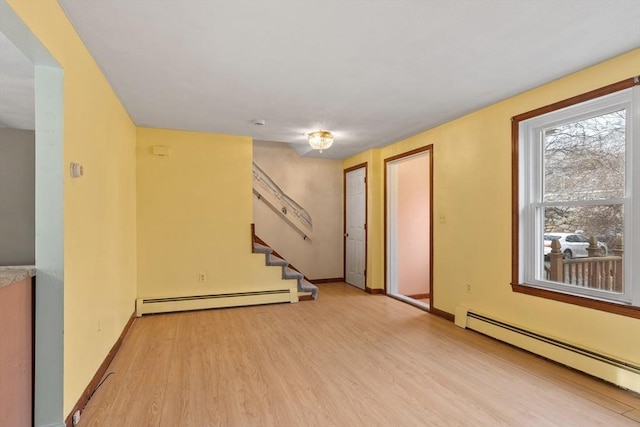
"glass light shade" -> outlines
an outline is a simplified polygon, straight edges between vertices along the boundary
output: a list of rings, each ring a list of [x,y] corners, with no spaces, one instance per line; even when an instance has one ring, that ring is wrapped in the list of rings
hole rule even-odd
[[[317,149],[321,151],[324,149],[328,148],[332,145],[334,140],[332,132],[321,130],[318,131],[315,131],[308,134],[308,141],[310,145],[313,149]]]

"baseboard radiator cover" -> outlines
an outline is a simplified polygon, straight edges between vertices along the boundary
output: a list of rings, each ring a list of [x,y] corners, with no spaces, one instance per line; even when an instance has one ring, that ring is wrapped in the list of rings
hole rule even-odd
[[[531,352],[612,383],[624,388],[640,393],[640,366],[588,349],[525,329],[464,308],[459,307],[456,311],[455,325],[467,328]]]
[[[200,295],[176,297],[154,298],[140,298],[136,299],[136,316],[139,317],[145,314],[162,313],[184,311],[218,308],[269,304],[292,302],[297,302],[297,294],[288,289],[280,289],[278,290],[271,290],[248,292]]]

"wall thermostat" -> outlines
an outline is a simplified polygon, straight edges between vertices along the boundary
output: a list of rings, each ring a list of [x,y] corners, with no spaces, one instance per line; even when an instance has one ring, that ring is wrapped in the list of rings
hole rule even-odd
[[[84,172],[83,169],[83,165],[82,165],[78,163],[73,163],[73,161],[70,165],[70,171],[71,177],[76,178],[82,177]]]

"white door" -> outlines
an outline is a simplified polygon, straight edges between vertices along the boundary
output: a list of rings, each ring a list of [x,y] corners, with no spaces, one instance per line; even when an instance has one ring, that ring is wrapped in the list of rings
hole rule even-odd
[[[345,281],[361,289],[365,289],[366,250],[366,167],[363,167],[350,171],[345,174]]]

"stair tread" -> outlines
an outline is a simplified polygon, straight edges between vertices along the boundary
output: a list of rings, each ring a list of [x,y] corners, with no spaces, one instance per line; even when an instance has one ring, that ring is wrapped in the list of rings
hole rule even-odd
[[[318,287],[310,282],[304,279],[302,279],[299,283],[298,285],[299,291],[306,292],[311,292],[312,297],[314,300],[317,299]]]
[[[272,254],[267,254],[267,259],[266,261],[267,265],[272,266],[287,266],[290,264],[286,260],[275,255],[271,253]]]
[[[273,251],[274,250],[269,247],[258,243],[255,243],[254,241],[253,248],[254,253],[258,253],[271,254]]]
[[[283,267],[283,277],[287,279],[303,279],[304,276],[300,273],[293,269],[289,267]]]

